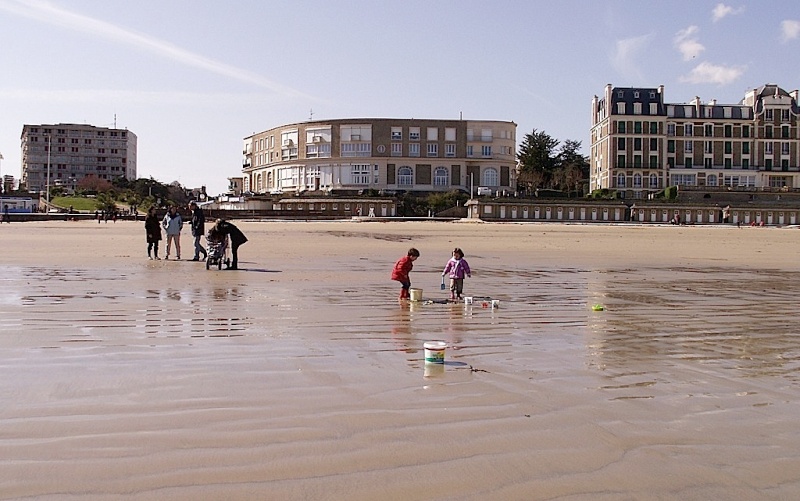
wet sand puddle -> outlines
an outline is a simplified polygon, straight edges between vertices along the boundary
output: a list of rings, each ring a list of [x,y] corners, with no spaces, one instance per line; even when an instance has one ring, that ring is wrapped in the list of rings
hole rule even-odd
[[[409,499],[449,498],[470,499],[618,498],[622,493],[635,497],[745,499],[767,495],[778,498],[800,492],[800,441],[796,429],[800,324],[790,312],[800,289],[800,273],[719,269],[486,269],[465,284],[467,294],[500,300],[498,309],[475,304],[396,303],[394,283],[373,279],[354,266],[356,286],[281,286],[280,280],[260,281],[242,274],[210,273],[188,283],[156,290],[127,270],[5,269],[0,284],[0,345],[5,350],[0,387],[8,402],[2,411],[0,476],[9,479],[0,498],[29,496],[62,499],[75,492],[96,496],[125,493],[132,498],[188,499],[192,497],[246,499],[256,492],[283,499],[328,498],[368,499],[381,496]],[[448,342],[444,367],[432,373],[423,361],[422,344],[430,339]],[[445,299],[437,280],[418,278],[427,299]]]

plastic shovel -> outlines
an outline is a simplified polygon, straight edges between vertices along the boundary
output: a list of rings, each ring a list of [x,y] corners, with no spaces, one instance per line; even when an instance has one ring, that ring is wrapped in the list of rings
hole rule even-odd
[[[441,281],[441,287],[440,285],[441,290],[445,290],[446,289],[444,276],[442,276]]]

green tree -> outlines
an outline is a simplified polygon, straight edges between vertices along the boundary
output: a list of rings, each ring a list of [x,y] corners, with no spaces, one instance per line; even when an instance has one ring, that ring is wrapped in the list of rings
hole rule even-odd
[[[565,140],[558,155],[558,187],[564,191],[580,191],[581,184],[589,179],[590,169],[588,158],[580,153],[581,142],[573,140]]]
[[[559,141],[553,138],[545,132],[534,129],[531,133],[525,135],[517,156],[519,167],[519,172],[524,180],[533,186],[520,186],[529,192],[543,186],[551,187],[553,174],[558,165],[558,155],[556,151]],[[538,180],[539,184],[535,184]]]

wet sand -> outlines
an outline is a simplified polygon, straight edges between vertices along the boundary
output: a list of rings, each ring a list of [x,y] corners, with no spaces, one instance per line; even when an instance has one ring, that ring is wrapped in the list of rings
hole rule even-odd
[[[147,260],[142,223],[51,222],[0,225],[5,252],[0,262],[0,396],[0,499],[80,500],[421,499],[702,500],[797,499],[800,495],[800,323],[795,312],[800,291],[797,229],[762,228],[399,222],[238,223],[251,240],[240,249],[240,271],[206,271],[203,263]],[[439,275],[454,245],[463,248],[474,273],[465,283],[465,294],[500,300],[499,309],[459,304],[398,304],[398,285],[388,279],[391,266],[412,245],[422,251],[411,278],[427,300],[443,300]],[[422,361],[424,341],[447,341],[446,364],[434,371]],[[182,258],[191,258],[191,238],[184,231]]]

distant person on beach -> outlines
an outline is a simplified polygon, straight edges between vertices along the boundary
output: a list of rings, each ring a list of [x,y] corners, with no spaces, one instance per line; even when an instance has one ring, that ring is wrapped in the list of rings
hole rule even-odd
[[[463,285],[465,276],[471,278],[471,271],[468,263],[464,258],[464,252],[459,248],[455,248],[450,259],[447,263],[442,273],[442,277],[449,276],[450,280],[450,300],[460,299],[463,292]]]
[[[4,204],[3,209],[3,213],[1,222],[11,223],[8,204]]]
[[[396,262],[392,271],[391,278],[392,280],[400,282],[402,287],[400,292],[399,299],[410,299],[410,295],[409,291],[411,284],[409,276],[410,271],[413,269],[413,263],[420,255],[419,251],[415,248],[410,248],[407,253],[407,255],[401,258]]]
[[[223,219],[217,219],[214,226],[214,231],[224,237],[225,235],[229,236],[231,244],[231,262],[227,269],[232,270],[238,270],[238,247],[248,241],[248,239],[240,229],[233,224]]]
[[[176,206],[170,206],[169,209],[162,222],[162,226],[166,231],[167,240],[166,251],[166,259],[169,259],[172,244],[174,241],[176,252],[176,259],[180,260],[181,247],[180,244],[180,233],[182,229],[183,221],[181,216],[178,212]]]
[[[149,259],[159,260],[158,251],[159,242],[162,238],[160,223],[157,216],[155,207],[151,207],[148,211],[145,221],[145,228],[148,247],[147,251]]]
[[[205,232],[205,217],[202,209],[193,200],[189,206],[192,215],[191,220],[191,232],[194,239],[194,254],[193,261],[199,261],[201,252],[203,255],[203,260],[207,259],[207,252],[201,243],[201,238]]]

